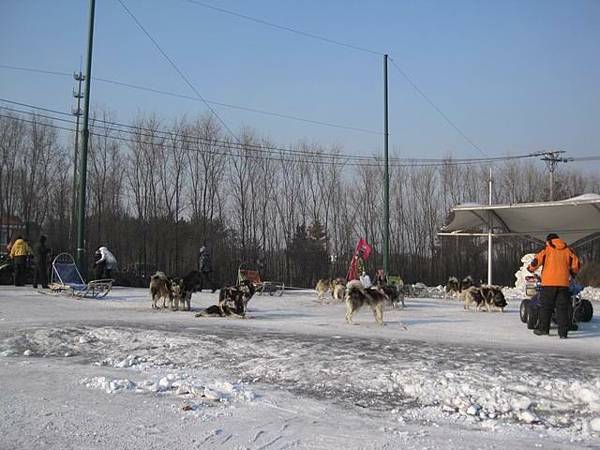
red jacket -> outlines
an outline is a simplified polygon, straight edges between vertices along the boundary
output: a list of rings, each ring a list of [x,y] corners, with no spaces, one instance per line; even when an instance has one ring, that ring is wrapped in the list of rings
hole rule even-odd
[[[542,266],[541,283],[542,286],[546,286],[569,287],[570,277],[576,275],[580,268],[579,260],[573,251],[567,246],[565,242],[558,238],[556,238],[546,243],[546,248],[536,254],[530,265],[527,267],[528,271],[533,272],[540,266]]]

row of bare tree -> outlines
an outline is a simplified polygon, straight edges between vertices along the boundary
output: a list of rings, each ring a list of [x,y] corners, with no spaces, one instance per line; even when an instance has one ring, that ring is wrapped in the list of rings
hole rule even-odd
[[[376,249],[369,263],[371,271],[382,265],[383,217],[383,169],[381,164],[344,158],[342,149],[304,143],[281,149],[249,128],[232,140],[210,116],[164,124],[153,116],[141,118],[128,125],[115,124],[108,113],[98,113],[92,122],[88,168],[86,246],[90,259],[94,249],[103,244],[116,253],[122,272],[143,274],[158,269],[175,274],[195,269],[199,246],[207,246],[212,252],[216,275],[221,283],[234,282],[239,264],[257,265],[265,277],[298,286],[310,286],[317,278],[344,275],[357,238],[365,237]],[[461,165],[450,159],[435,166],[411,166],[393,161],[390,170],[390,247],[392,272],[411,282],[443,283],[449,275],[485,277],[486,243],[477,238],[440,238],[437,234],[452,206],[466,202],[488,202],[488,165]],[[18,216],[27,226],[26,232],[33,238],[41,231],[47,234],[54,250],[73,250],[70,223],[72,203],[72,133],[61,133],[53,121],[35,115],[4,115],[0,119],[0,217]],[[547,200],[549,189],[547,173],[532,160],[509,160],[494,164],[494,203],[512,203]],[[536,248],[531,242],[508,238],[495,245],[496,282],[511,284],[521,255]],[[587,192],[600,192],[600,178],[574,171],[562,171],[555,186],[556,198],[567,198]],[[599,257],[600,249],[596,243],[581,249],[585,260]]]

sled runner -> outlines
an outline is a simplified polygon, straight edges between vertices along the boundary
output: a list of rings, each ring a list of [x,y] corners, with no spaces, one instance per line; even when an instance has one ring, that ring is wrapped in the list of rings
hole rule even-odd
[[[55,257],[52,263],[52,272],[49,287],[53,293],[65,293],[76,297],[95,298],[101,298],[107,295],[111,289],[114,280],[110,279],[106,279],[94,280],[86,283],[80,273],[75,263],[73,256],[67,253],[61,253]]]
[[[262,295],[263,293],[267,293],[272,296],[275,295],[282,296],[285,287],[284,283],[280,282],[266,281],[262,280],[261,276],[258,270],[252,268],[252,265],[248,263],[242,263],[238,269],[238,284],[245,280],[252,282],[258,295]]]

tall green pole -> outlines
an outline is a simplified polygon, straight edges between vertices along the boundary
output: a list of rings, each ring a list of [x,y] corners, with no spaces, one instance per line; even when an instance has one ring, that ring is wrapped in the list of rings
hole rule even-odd
[[[388,152],[388,81],[388,73],[387,66],[388,56],[386,53],[384,56],[384,166],[384,239],[383,260],[384,270],[387,275],[389,272],[389,242],[390,238],[389,233],[390,228],[389,225],[389,175]]]
[[[77,261],[79,268],[86,273],[87,266],[85,258],[85,216],[86,194],[87,159],[89,136],[89,117],[90,95],[91,76],[93,41],[95,6],[95,0],[90,0],[89,9],[88,40],[87,58],[86,65],[84,106],[83,127],[79,173],[80,178],[79,187],[79,200],[78,215],[77,238]]]

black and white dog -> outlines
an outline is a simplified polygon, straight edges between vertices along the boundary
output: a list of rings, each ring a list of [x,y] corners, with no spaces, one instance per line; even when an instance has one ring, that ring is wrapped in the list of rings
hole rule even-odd
[[[498,308],[502,313],[507,305],[506,300],[500,288],[496,286],[485,285],[480,287],[472,286],[462,291],[460,295],[464,302],[464,310],[469,311],[469,307],[472,303],[476,304],[476,310],[481,311],[485,307],[488,312]]]
[[[459,281],[456,277],[452,276],[450,277],[449,277],[448,281],[445,287],[444,297],[447,298],[448,296],[453,297],[457,296],[460,292],[460,285]]]
[[[345,299],[347,312],[345,317],[348,324],[353,324],[353,316],[362,306],[366,305],[370,306],[374,314],[376,322],[380,325],[384,325],[383,318],[383,310],[385,301],[390,302],[390,299],[381,287],[375,287],[365,288],[359,280],[351,280],[346,286],[346,292]]]
[[[195,315],[198,317],[217,317],[234,316],[243,319],[246,315],[248,303],[255,293],[255,288],[252,282],[248,280],[244,280],[236,286],[221,288],[218,303]]]

